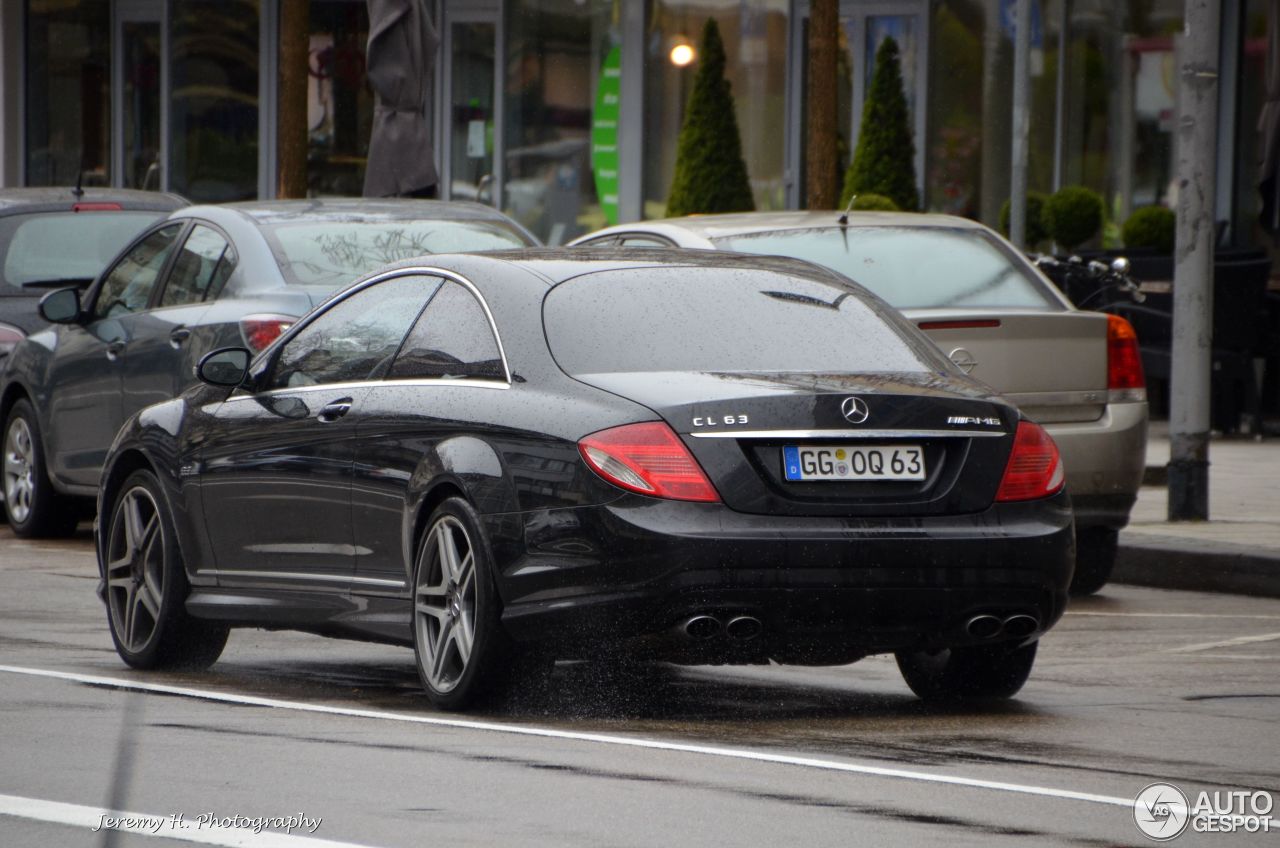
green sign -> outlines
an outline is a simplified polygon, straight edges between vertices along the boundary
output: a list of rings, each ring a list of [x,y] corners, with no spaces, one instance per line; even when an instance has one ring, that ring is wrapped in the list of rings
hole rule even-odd
[[[609,224],[616,224],[618,220],[618,186],[619,182],[618,123],[620,111],[621,67],[621,46],[615,46],[607,53],[602,67],[593,114],[591,136],[591,161],[597,194],[601,208]]]

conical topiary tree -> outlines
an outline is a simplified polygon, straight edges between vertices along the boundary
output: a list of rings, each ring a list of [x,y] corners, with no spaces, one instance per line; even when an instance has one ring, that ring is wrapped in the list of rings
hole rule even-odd
[[[853,160],[845,176],[840,205],[847,205],[851,196],[864,193],[874,193],[889,197],[904,211],[915,211],[920,208],[914,163],[915,152],[901,73],[898,45],[892,37],[886,37],[877,51],[874,71],[863,107],[861,125]]]
[[[715,21],[708,18],[703,32],[699,65],[679,136],[675,171],[667,205],[668,216],[702,213],[752,211],[755,207],[744,160],[730,85],[724,75],[726,59],[723,44]]]

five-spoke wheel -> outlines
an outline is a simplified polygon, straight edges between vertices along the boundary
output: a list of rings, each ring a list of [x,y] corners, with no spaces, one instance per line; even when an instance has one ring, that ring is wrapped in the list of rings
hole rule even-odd
[[[415,622],[417,643],[421,645],[423,674],[432,690],[444,694],[456,688],[469,663],[475,639],[476,623],[476,552],[471,538],[459,518],[445,514],[430,527],[418,565],[419,572],[415,593]]]
[[[139,668],[172,668],[199,669],[211,665],[221,653],[228,636],[228,628],[222,624],[191,618],[183,607],[189,590],[171,518],[156,477],[148,471],[137,471],[124,482],[110,507],[109,522],[100,554],[109,624],[118,653],[129,665]]]
[[[79,506],[74,499],[61,497],[55,492],[47,475],[38,421],[31,403],[23,397],[13,405],[5,423],[2,467],[4,502],[9,523],[16,534],[23,537],[61,536],[70,534],[75,528],[80,516]]]

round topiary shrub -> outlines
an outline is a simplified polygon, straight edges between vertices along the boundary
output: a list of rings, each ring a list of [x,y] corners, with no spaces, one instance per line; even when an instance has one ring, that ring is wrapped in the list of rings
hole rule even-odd
[[[1043,193],[1035,191],[1028,191],[1026,200],[1025,248],[1032,249],[1049,239],[1049,235],[1043,224],[1043,209],[1048,196]],[[999,228],[1001,233],[1007,237],[1010,233],[1011,207],[1011,200],[1006,200],[1002,206],[999,215]]]
[[[1087,241],[1099,232],[1103,224],[1105,209],[1102,197],[1096,192],[1082,186],[1069,186],[1061,189],[1047,199],[1042,212],[1043,224],[1050,237],[1062,248],[1071,250]]]
[[[1145,207],[1134,211],[1125,222],[1122,229],[1122,237],[1125,246],[1129,248],[1149,248],[1163,254],[1171,254],[1174,248],[1176,225],[1176,214],[1166,207],[1157,205]]]
[[[851,209],[861,211],[900,211],[899,206],[889,197],[879,194],[868,192],[854,195]]]

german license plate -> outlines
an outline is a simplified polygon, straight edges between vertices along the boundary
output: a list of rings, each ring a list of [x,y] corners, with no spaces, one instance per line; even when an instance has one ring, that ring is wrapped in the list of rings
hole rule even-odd
[[[924,480],[926,473],[923,450],[919,445],[829,445],[783,446],[785,480],[800,481]]]

